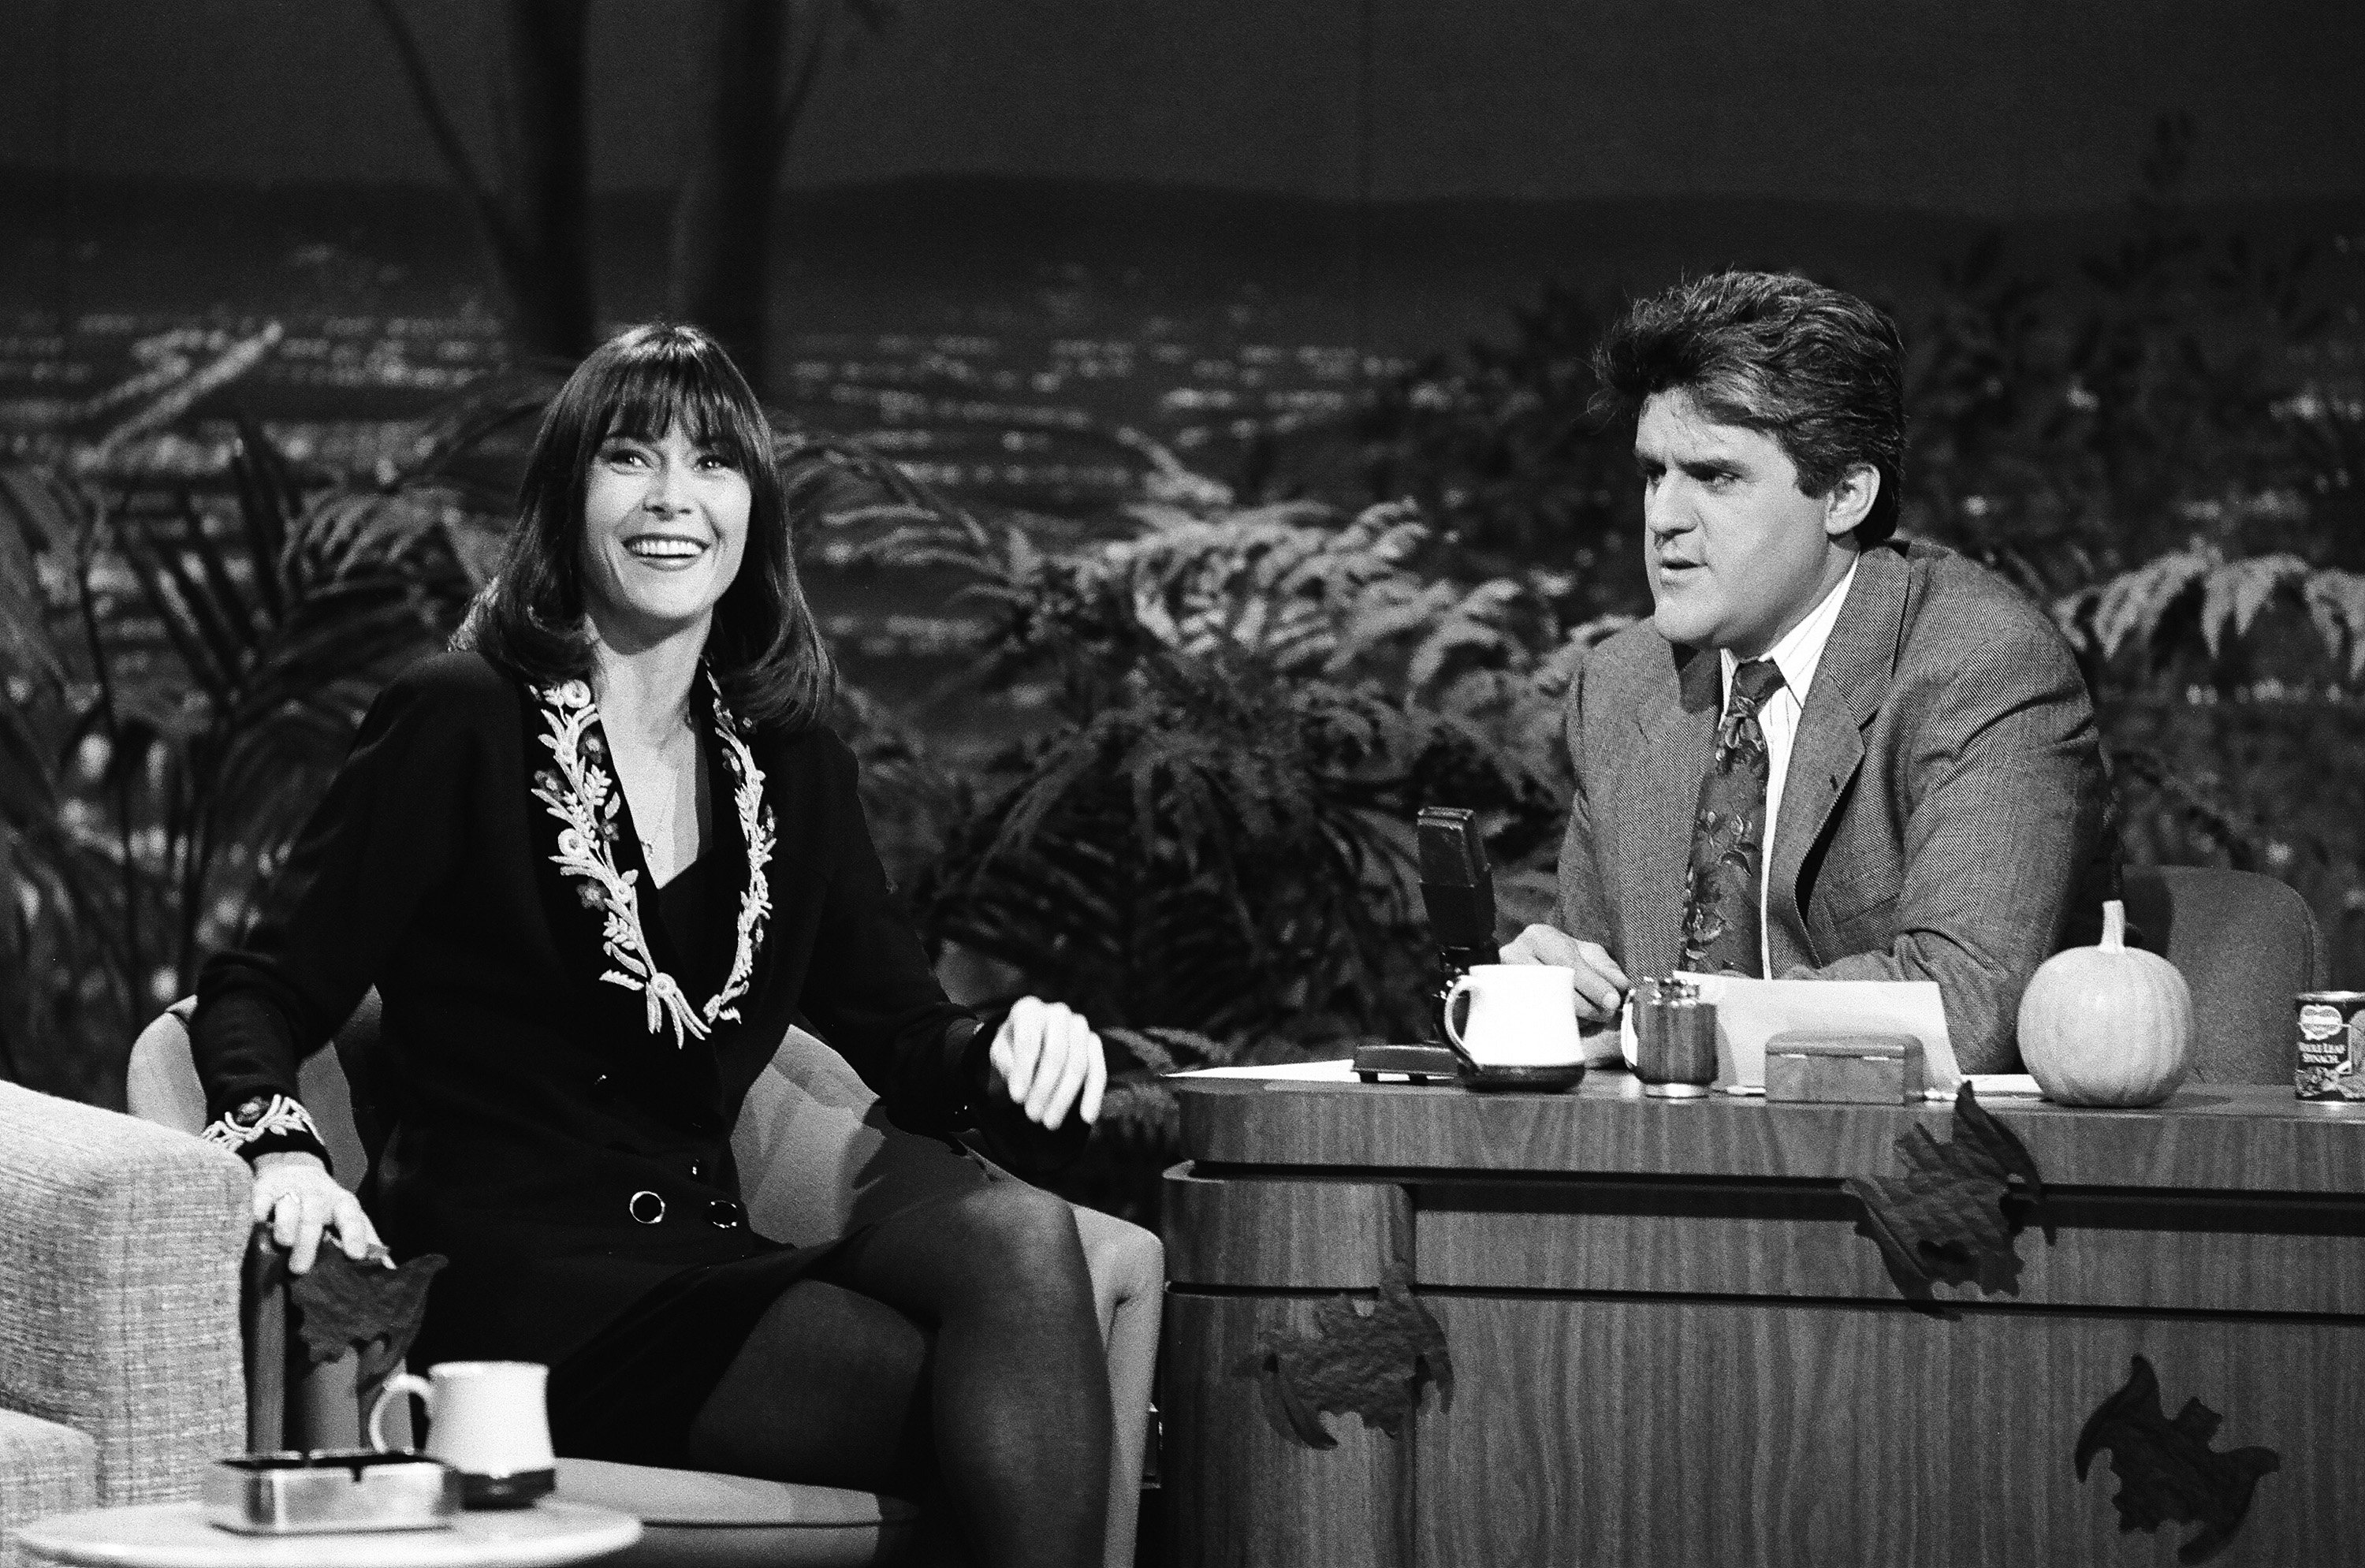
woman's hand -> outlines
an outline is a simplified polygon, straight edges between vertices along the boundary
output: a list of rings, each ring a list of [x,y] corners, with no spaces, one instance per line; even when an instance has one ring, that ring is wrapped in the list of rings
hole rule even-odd
[[[1060,1004],[1028,996],[1014,1004],[989,1048],[993,1094],[1020,1105],[1029,1120],[1050,1131],[1059,1128],[1072,1108],[1085,1125],[1097,1119],[1106,1084],[1106,1068],[1101,1042],[1083,1016]]]
[[[395,1265],[356,1198],[336,1182],[321,1160],[312,1153],[289,1151],[261,1155],[254,1161],[253,1215],[257,1223],[270,1223],[275,1243],[290,1250],[289,1267],[292,1274],[306,1274],[313,1265],[325,1230],[334,1228],[345,1255],[356,1261],[376,1260],[390,1268]]]

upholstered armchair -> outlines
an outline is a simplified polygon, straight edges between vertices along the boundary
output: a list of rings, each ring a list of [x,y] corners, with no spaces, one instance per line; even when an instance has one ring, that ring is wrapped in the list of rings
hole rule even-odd
[[[234,1155],[170,1129],[0,1082],[0,1568],[20,1568],[16,1531],[35,1518],[73,1509],[192,1498],[209,1460],[244,1448],[245,1417],[240,1327],[240,1267],[251,1226],[248,1170]]]

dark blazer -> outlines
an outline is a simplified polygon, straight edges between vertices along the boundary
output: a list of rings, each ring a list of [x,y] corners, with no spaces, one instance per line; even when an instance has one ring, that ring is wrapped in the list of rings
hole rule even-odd
[[[904,1124],[942,1131],[959,1120],[977,1070],[974,1016],[947,1001],[908,923],[895,908],[861,814],[854,757],[827,730],[749,736],[778,837],[767,874],[771,907],[739,1018],[683,1044],[650,1028],[644,995],[608,981],[601,918],[554,861],[561,824],[531,793],[533,776],[550,767],[540,707],[525,689],[472,654],[429,659],[395,680],[369,711],[348,760],[274,883],[264,914],[243,949],[217,957],[202,971],[193,1035],[212,1116],[259,1092],[295,1095],[298,1058],[326,1042],[373,983],[383,999],[384,1078],[397,1093],[393,1132],[377,1170],[373,1211],[398,1256],[439,1250],[451,1260],[433,1291],[418,1355],[559,1361],[653,1288],[693,1265],[734,1261],[773,1248],[746,1230],[729,1138],[744,1096],[799,1012],[846,1058]],[[746,877],[747,853],[701,683],[696,712],[714,785],[711,890],[727,945]],[[683,975],[663,923],[648,906],[643,920],[660,968]],[[619,868],[647,879],[625,807],[615,848]],[[727,956],[683,982],[702,1003],[728,966]]]
[[[2001,578],[1938,545],[1917,543],[1866,549],[1819,664],[1790,755],[1767,879],[1768,973],[1845,980],[1934,980],[1941,987],[1954,1047],[1964,1071],[2014,1070],[2016,1006],[2028,980],[2044,958],[2098,928],[2101,900],[2116,895],[2116,860],[2105,834],[2107,788],[2089,694],[2067,644],[2036,605]],[[1698,787],[1710,758],[1722,684],[1715,650],[1672,645],[1646,622],[1605,641],[1580,666],[1568,700],[1566,731],[1577,783],[1559,868],[1559,927],[1606,946],[1631,978],[1665,975],[1677,966],[1685,870]]]

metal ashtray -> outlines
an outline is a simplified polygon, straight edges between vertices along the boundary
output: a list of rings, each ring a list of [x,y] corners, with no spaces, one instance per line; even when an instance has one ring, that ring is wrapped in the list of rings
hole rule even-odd
[[[414,1454],[381,1452],[365,1449],[263,1453],[219,1461],[205,1473],[202,1494],[205,1518],[213,1526],[240,1533],[273,1535],[450,1528],[462,1507],[460,1474],[441,1462]]]

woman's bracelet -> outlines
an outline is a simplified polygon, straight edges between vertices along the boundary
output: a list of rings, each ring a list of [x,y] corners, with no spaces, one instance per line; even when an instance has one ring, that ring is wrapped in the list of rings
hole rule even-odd
[[[312,1117],[297,1100],[283,1094],[262,1095],[258,1093],[206,1126],[201,1136],[207,1140],[251,1159],[263,1153],[286,1151],[312,1152],[327,1159],[325,1144]]]

